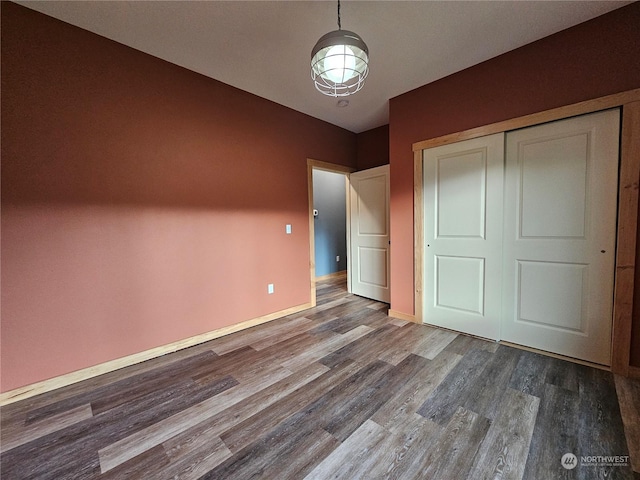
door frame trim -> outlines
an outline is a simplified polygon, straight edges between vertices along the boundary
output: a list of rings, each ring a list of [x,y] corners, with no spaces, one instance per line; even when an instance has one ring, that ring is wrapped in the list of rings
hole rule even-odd
[[[346,218],[347,252],[350,252],[350,191],[349,174],[356,171],[354,168],[322,161],[307,158],[308,207],[309,227],[309,236],[310,260],[309,264],[310,274],[310,303],[312,308],[316,306],[316,286],[315,263],[315,230],[313,210],[313,169],[342,174],[345,176],[346,202]],[[349,291],[351,291],[351,278],[350,255],[347,253],[347,276],[349,287]]]
[[[423,230],[424,225],[423,184],[423,150],[464,140],[531,126],[613,108],[622,108],[618,202],[617,243],[615,266],[611,361],[611,371],[628,377],[630,369],[630,357],[634,286],[638,205],[640,170],[640,89],[636,89],[507,120],[414,143],[412,147],[414,154],[414,310],[416,323],[423,323],[423,298],[424,272]]]

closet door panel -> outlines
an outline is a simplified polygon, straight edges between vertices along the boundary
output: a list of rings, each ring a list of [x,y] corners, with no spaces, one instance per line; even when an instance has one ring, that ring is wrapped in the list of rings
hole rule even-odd
[[[504,154],[504,133],[489,136],[425,150],[423,154],[425,227],[424,232],[424,284],[423,321],[427,323],[495,340],[499,338],[501,304],[502,246],[502,205]]]
[[[606,365],[610,365],[613,288],[615,255],[618,165],[619,112],[614,110],[569,119],[511,132],[506,135],[506,161],[505,180],[503,304],[502,338],[507,341]]]

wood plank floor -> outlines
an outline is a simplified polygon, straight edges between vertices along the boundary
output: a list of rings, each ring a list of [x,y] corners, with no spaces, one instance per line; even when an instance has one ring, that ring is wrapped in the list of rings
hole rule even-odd
[[[603,371],[461,335],[388,317],[387,305],[348,294],[341,279],[319,283],[316,308],[1,408],[0,474],[2,479],[218,479],[387,478],[418,479],[638,479],[631,465],[640,468],[638,384]],[[616,466],[585,456],[628,456],[630,450],[635,457]],[[568,470],[561,465],[561,457],[568,452],[577,456],[577,467]]]

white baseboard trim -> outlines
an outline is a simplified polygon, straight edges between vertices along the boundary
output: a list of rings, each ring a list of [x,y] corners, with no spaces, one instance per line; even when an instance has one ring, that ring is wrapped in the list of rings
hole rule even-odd
[[[417,323],[417,321],[414,315],[408,314],[407,314],[390,309],[389,308],[388,315],[390,317],[391,317],[416,323]]]
[[[157,347],[110,361],[21,387],[0,394],[0,407],[17,401],[22,400],[66,386],[94,377],[139,363],[211,340],[302,311],[311,308],[311,302],[300,305],[218,329],[165,345]]]

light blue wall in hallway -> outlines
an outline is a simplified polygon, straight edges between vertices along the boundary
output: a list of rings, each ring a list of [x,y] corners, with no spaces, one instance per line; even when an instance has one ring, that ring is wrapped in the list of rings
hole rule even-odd
[[[344,175],[320,170],[313,170],[313,186],[314,208],[319,212],[314,220],[316,277],[347,270],[346,254],[346,191]],[[340,256],[340,261],[336,263],[336,256]]]

